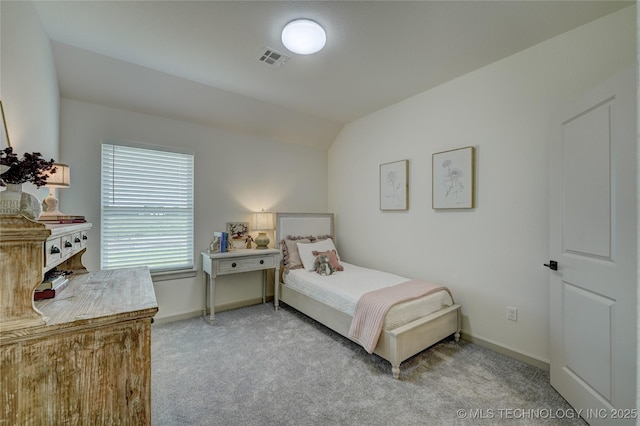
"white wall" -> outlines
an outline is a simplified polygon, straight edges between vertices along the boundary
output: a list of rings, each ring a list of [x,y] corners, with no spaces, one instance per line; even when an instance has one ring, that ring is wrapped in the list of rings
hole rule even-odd
[[[635,6],[625,9],[351,123],[344,128],[329,151],[329,210],[335,212],[340,254],[348,262],[377,267],[409,277],[431,280],[448,285],[463,308],[463,330],[468,334],[544,362],[548,362],[548,271],[541,264],[549,260],[547,174],[547,128],[551,112],[624,66],[633,63],[636,56]],[[431,165],[433,153],[471,145],[477,148],[476,167],[477,207],[471,210],[437,211],[431,208]],[[402,159],[409,159],[410,209],[405,212],[380,212],[379,207],[379,164]],[[519,308],[518,322],[506,321],[507,305]]]
[[[100,205],[100,148],[102,139],[115,139],[157,145],[179,147],[195,154],[195,245],[198,267],[200,267],[199,253],[207,247],[214,230],[224,230],[228,221],[250,221],[251,213],[259,210],[300,212],[311,211],[325,212],[327,208],[327,152],[307,147],[241,135],[180,121],[126,111],[63,98],[61,104],[61,159],[71,166],[71,188],[59,190],[60,209],[67,214],[83,214],[94,224],[89,236],[92,242],[83,260],[88,269],[99,269]],[[176,280],[155,282],[155,289],[160,308],[157,319],[178,316],[200,311],[203,300],[202,277],[199,272],[198,277]],[[216,306],[234,303],[261,297],[261,273],[254,273],[220,277],[217,282]]]
[[[36,10],[31,2],[2,2],[1,8],[0,43],[0,99],[3,103],[11,143],[18,154],[35,151],[43,153],[44,158],[58,160],[59,148],[59,93],[50,40],[45,33]]]

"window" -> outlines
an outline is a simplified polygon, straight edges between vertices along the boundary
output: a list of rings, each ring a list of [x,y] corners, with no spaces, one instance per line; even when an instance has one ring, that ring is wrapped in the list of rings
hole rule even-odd
[[[102,143],[101,197],[102,202],[101,221],[101,269],[108,269],[146,265],[154,272],[193,269],[193,154],[189,154],[135,145],[126,145]]]

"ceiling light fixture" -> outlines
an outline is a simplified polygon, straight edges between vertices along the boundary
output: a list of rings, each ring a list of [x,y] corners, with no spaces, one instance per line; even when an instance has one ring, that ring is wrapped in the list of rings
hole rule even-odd
[[[316,53],[324,47],[326,43],[326,34],[323,28],[317,22],[307,19],[297,19],[288,23],[284,28],[282,32],[282,41],[285,47],[292,52],[304,55]]]

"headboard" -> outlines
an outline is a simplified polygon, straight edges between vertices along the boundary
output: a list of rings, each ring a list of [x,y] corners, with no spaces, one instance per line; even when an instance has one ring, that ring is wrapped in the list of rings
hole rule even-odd
[[[335,245],[334,222],[334,217],[333,213],[276,213],[276,247],[279,247],[280,241],[290,235],[294,236],[325,235],[329,235],[333,236]]]

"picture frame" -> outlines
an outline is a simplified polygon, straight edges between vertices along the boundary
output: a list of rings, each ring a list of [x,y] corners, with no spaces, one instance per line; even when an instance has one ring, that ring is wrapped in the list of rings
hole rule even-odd
[[[0,113],[2,117],[0,132],[0,150],[4,150],[6,148],[11,146],[7,127],[6,122],[2,101],[0,101]]]
[[[433,209],[466,209],[475,208],[475,148],[471,146],[455,149],[432,154],[432,205]]]
[[[398,161],[380,164],[379,169],[380,201],[380,211],[399,211],[408,210],[409,206],[409,185],[408,180],[409,162],[407,159]]]
[[[214,235],[211,242],[209,250],[210,253],[220,253],[221,249],[220,243],[220,237]]]
[[[227,232],[230,240],[244,240],[249,233],[249,222],[227,222],[226,227]]]

